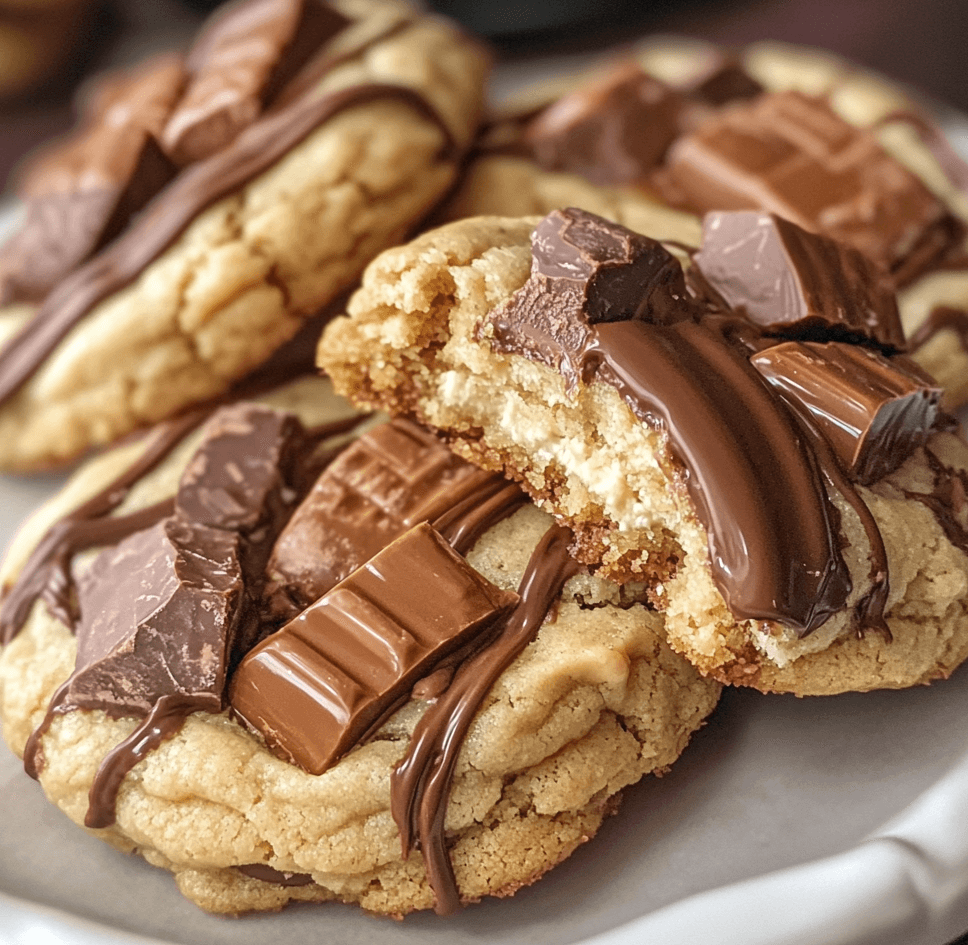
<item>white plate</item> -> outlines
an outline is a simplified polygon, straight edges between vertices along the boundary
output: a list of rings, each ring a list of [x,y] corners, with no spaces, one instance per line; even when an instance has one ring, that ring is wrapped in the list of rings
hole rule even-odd
[[[507,901],[486,901],[449,920],[418,914],[396,924],[340,905],[292,907],[280,914],[232,920],[207,916],[179,896],[169,874],[113,850],[76,827],[47,802],[10,753],[0,748],[3,829],[0,838],[0,940],[15,945],[260,945],[277,940],[292,945],[474,945],[503,943],[625,945],[647,941],[663,945],[943,945],[968,927],[968,669],[928,688],[801,700],[732,690],[668,776],[648,779],[627,791],[622,809],[595,838],[539,883]],[[0,477],[0,538],[5,544],[19,520],[61,483],[61,477]],[[10,220],[10,207],[0,214],[0,239]]]

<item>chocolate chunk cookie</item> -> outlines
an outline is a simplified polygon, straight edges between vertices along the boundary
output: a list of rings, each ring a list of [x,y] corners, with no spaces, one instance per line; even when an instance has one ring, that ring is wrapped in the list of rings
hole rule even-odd
[[[571,533],[529,502],[518,487],[457,457],[435,436],[410,421],[362,417],[333,395],[327,381],[308,377],[253,400],[186,415],[83,465],[62,493],[25,525],[2,566],[0,708],[6,740],[56,805],[111,844],[173,872],[182,893],[210,912],[278,909],[290,900],[340,900],[394,915],[432,907],[445,913],[487,895],[511,896],[592,837],[626,785],[672,764],[718,700],[719,685],[702,677],[665,643],[661,618],[644,600],[642,586],[619,586],[592,575],[570,555]]]
[[[583,211],[568,209],[540,220],[484,218],[453,223],[377,258],[344,317],[330,324],[318,354],[338,389],[358,403],[412,415],[440,430],[457,452],[488,468],[505,471],[576,534],[575,553],[597,573],[618,581],[645,581],[665,617],[670,642],[703,672],[740,685],[806,694],[914,685],[948,675],[968,654],[966,523],[963,497],[968,450],[939,408],[940,387],[898,349],[898,311],[882,270],[854,250],[765,213],[709,214],[702,245],[687,273],[661,243]]]

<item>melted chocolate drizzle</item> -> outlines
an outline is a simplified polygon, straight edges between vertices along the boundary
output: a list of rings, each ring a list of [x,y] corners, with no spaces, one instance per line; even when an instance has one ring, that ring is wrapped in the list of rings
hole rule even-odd
[[[436,125],[445,133],[443,156],[448,160],[455,143],[447,124],[422,94],[404,86],[374,83],[354,86],[316,97],[311,90],[282,110],[269,113],[242,132],[228,148],[184,170],[118,239],[58,284],[28,324],[0,350],[0,404],[10,399],[27,381],[65,336],[96,304],[133,281],[141,271],[169,247],[200,212],[270,167],[326,120],[351,107],[380,99],[400,99]]]
[[[930,340],[943,331],[951,331],[956,337],[963,351],[968,355],[968,312],[964,309],[942,305],[934,307],[924,321],[911,336],[908,341],[909,352],[916,352],[926,345]]]
[[[436,896],[435,912],[444,916],[460,909],[460,895],[446,846],[444,826],[449,791],[459,751],[477,711],[497,678],[533,639],[567,580],[581,570],[567,549],[573,537],[569,529],[555,524],[547,531],[532,554],[518,589],[521,600],[491,644],[460,666],[446,691],[428,707],[415,730],[405,757],[391,775],[391,810],[400,831],[402,848],[405,859],[416,844],[421,848],[430,884]]]

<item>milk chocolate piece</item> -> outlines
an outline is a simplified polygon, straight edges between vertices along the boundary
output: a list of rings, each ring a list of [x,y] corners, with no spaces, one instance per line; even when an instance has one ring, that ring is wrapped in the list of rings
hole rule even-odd
[[[897,351],[905,346],[895,295],[883,272],[857,251],[828,238],[811,233],[773,214],[742,211],[708,213],[704,219],[702,248],[692,259],[704,278],[728,304],[771,332],[793,338],[867,340]]]
[[[622,66],[600,80],[563,97],[538,114],[525,129],[524,138],[536,161],[546,168],[579,174],[597,184],[618,184],[642,180],[648,172],[660,164],[669,146],[679,132],[679,117],[684,104],[678,93],[631,62]]]
[[[290,618],[314,601],[414,525],[435,520],[465,500],[479,494],[486,499],[504,480],[499,475],[483,471],[455,455],[436,437],[407,420],[398,419],[367,432],[344,450],[322,473],[277,539],[267,568],[269,609],[274,617]]]
[[[80,133],[42,155],[28,172],[19,192],[27,207],[24,225],[0,250],[0,303],[41,300],[61,278],[116,237],[132,217],[173,178],[177,170],[155,141],[183,85],[184,73],[179,57],[163,56],[130,73],[113,76],[103,84],[89,109],[86,125]]]
[[[906,358],[888,358],[858,346],[834,342],[828,344],[787,342],[752,356],[752,363],[795,411],[812,423],[831,445],[843,469],[861,484],[871,484],[898,467],[928,436],[938,417],[941,389],[912,361]]]
[[[164,130],[162,140],[170,157],[180,165],[203,159],[227,146],[243,128],[252,123],[276,94],[328,40],[346,26],[349,20],[323,0],[248,0],[217,15],[196,42],[189,54],[188,65],[192,74],[187,89]]]
[[[409,692],[414,683],[454,650],[486,631],[494,621],[517,603],[517,595],[501,591],[472,569],[427,523],[412,528],[246,656],[232,679],[230,700],[236,715],[264,736],[271,750],[314,774],[322,773],[386,716]]]
[[[711,106],[718,107],[733,101],[752,98],[765,91],[764,87],[744,69],[742,62],[736,57],[715,50],[709,57],[704,69],[682,88],[692,97]]]
[[[665,325],[694,317],[696,310],[687,294],[681,264],[660,243],[581,209],[570,208],[550,213],[539,224],[532,237],[532,271],[528,282],[508,302],[489,315],[497,350],[522,354],[558,369],[572,389],[581,377],[580,360],[595,324],[636,318]]]
[[[825,101],[792,91],[761,95],[750,101],[729,106],[670,148],[665,175],[669,196],[701,212],[712,210],[768,210],[812,232],[818,232],[851,245],[903,281],[922,271],[959,239],[964,230],[944,205],[909,171],[885,151],[870,132],[855,128],[837,115]]]
[[[239,620],[243,586],[238,558],[238,535],[169,518],[101,553],[79,585],[81,620],[77,630],[78,648],[76,667],[62,705],[87,709],[101,709],[113,716],[146,716],[164,695],[189,698],[197,708],[215,712],[222,708],[228,653]]]

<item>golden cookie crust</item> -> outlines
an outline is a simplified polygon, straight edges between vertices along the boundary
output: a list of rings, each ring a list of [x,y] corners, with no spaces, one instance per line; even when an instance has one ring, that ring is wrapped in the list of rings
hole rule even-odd
[[[915,685],[949,673],[968,653],[968,557],[948,540],[932,512],[905,492],[931,493],[927,454],[920,450],[896,472],[867,489],[858,488],[884,535],[891,577],[886,616],[896,640],[890,645],[874,633],[859,641],[853,635],[850,609],[870,585],[870,544],[856,514],[838,493],[831,495],[840,512],[853,589],[847,609],[801,640],[775,624],[733,618],[711,579],[705,533],[686,497],[671,485],[663,440],[638,420],[613,388],[596,381],[569,394],[560,373],[521,356],[495,353],[479,331],[486,315],[523,285],[531,269],[530,234],[537,219],[480,218],[455,222],[377,258],[369,268],[347,312],[327,328],[317,356],[338,390],[359,404],[413,415],[441,431],[461,454],[520,480],[538,504],[578,530],[578,552],[605,575],[649,580],[665,612],[669,642],[703,672],[729,682],[767,690],[817,694]],[[968,444],[950,434],[935,434],[926,448],[952,469],[968,469]]]
[[[569,581],[555,616],[545,622],[536,639],[500,678],[476,717],[459,759],[446,822],[452,859],[463,900],[508,895],[530,883],[594,835],[623,788],[650,772],[663,773],[718,701],[720,685],[704,679],[664,642],[661,617],[641,604],[617,606],[618,588],[586,574]],[[173,872],[182,893],[208,911],[226,913],[278,909],[291,900],[338,900],[358,903],[368,911],[398,915],[434,905],[419,852],[402,860],[398,831],[390,812],[390,775],[427,703],[411,699],[374,736],[321,775],[313,776],[269,753],[260,740],[224,714],[194,713],[179,733],[138,764],[125,778],[118,800],[116,825],[93,832],[109,843]],[[18,754],[44,716],[52,693],[73,669],[75,637],[38,602],[23,630],[0,653],[0,715],[7,744]],[[42,740],[41,783],[50,800],[77,823],[84,823],[90,785],[102,757],[134,729],[137,719],[113,720],[101,711],[75,711],[57,717]],[[485,534],[468,556],[471,564],[501,588],[515,589],[532,550],[552,519],[529,505]],[[81,468],[66,489],[24,527],[5,563],[1,579],[8,585],[45,529],[132,463],[138,443],[111,451]],[[349,405],[332,397],[326,381],[311,379],[286,388],[269,399],[273,405],[297,411],[308,424],[349,414]],[[171,494],[194,445],[188,441],[132,491],[117,514],[133,511]],[[313,875],[311,884],[288,886],[249,877],[234,867],[260,863],[281,871]]]
[[[386,97],[355,105],[330,118],[268,170],[200,213],[179,238],[131,284],[97,304],[57,347],[31,379],[0,408],[0,468],[27,469],[55,465],[218,394],[261,364],[313,314],[353,283],[366,263],[379,251],[401,240],[452,183],[459,153],[476,131],[488,62],[482,47],[443,21],[420,16],[331,71],[319,86],[321,94],[365,83],[400,85],[417,90],[443,118],[447,131],[406,101]],[[410,8],[380,0],[340,0],[337,7],[375,29],[402,19]],[[20,310],[0,311],[0,323],[17,318]],[[448,132],[457,147],[448,147]]]

